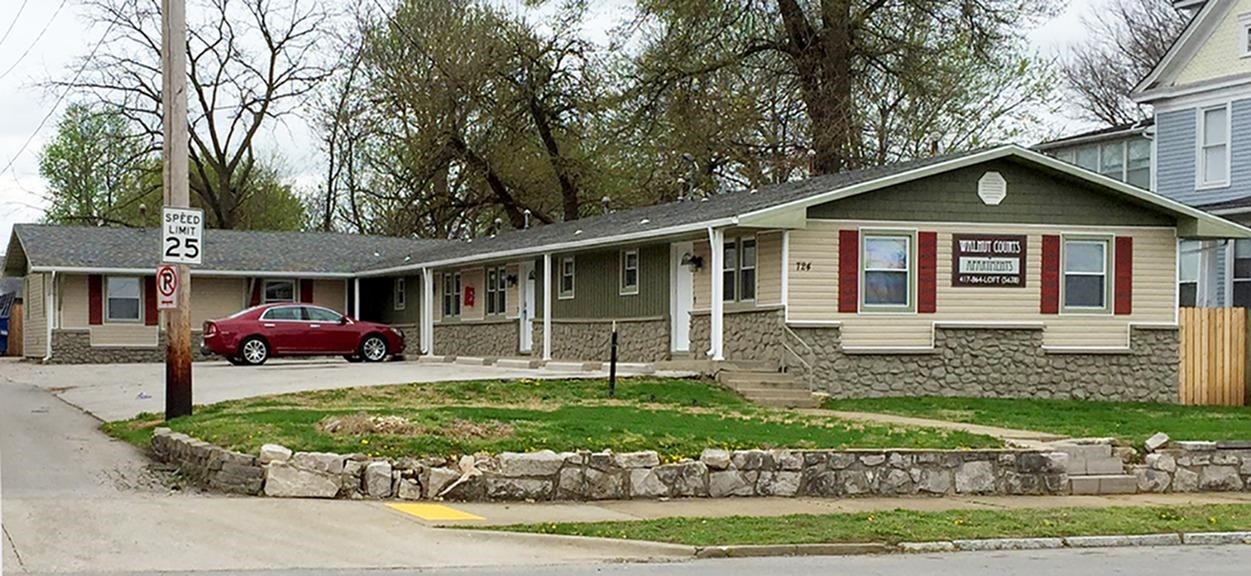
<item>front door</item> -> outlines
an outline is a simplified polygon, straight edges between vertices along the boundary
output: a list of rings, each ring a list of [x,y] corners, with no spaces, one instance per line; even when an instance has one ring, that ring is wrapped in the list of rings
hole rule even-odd
[[[519,349],[521,353],[528,354],[532,352],[533,344],[533,320],[536,299],[535,294],[536,283],[533,262],[523,262],[519,267],[520,304],[521,304],[519,319]]]
[[[690,313],[692,309],[694,296],[693,272],[690,266],[681,264],[683,259],[694,255],[693,242],[678,242],[671,245],[671,308],[670,312],[671,322],[671,350],[675,352],[689,352],[690,346]]]

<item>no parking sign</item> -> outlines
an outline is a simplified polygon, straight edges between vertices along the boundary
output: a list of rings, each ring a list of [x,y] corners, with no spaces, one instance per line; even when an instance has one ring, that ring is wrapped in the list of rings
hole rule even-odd
[[[167,265],[163,265],[157,268],[156,283],[158,302],[158,309],[163,310],[168,310],[177,309],[177,294],[180,281],[177,270],[174,266]]]

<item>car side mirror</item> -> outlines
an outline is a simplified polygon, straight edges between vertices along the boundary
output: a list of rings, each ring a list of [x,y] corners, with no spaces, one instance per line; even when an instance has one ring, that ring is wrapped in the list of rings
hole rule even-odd
[[[349,323],[349,319],[345,316],[341,316],[339,320],[339,324],[341,325],[345,325]]]

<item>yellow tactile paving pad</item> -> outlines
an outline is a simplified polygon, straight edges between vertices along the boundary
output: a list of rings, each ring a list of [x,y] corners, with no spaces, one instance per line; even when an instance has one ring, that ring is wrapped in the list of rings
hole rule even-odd
[[[444,505],[424,503],[391,503],[386,505],[395,510],[429,521],[468,521],[485,520],[485,518]]]

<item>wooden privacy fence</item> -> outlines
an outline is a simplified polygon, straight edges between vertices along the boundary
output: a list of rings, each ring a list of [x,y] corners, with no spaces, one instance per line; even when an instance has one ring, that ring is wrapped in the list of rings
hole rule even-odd
[[[1247,403],[1247,311],[1243,308],[1181,308],[1180,313],[1180,342],[1179,402],[1186,405],[1210,405],[1241,406]]]

